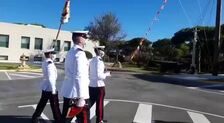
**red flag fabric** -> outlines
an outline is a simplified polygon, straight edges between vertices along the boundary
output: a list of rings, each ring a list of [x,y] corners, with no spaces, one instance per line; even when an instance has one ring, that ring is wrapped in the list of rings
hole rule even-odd
[[[61,19],[61,23],[67,23],[69,21],[70,15],[70,0],[66,0],[66,2],[63,10]]]
[[[67,118],[72,118],[81,112],[84,108],[82,107],[81,107],[74,106],[70,107],[67,113],[67,117],[66,115]]]

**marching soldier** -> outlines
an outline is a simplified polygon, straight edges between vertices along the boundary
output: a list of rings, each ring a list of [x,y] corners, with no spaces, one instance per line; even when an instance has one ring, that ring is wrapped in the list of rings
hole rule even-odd
[[[70,114],[71,102],[75,102],[72,108],[76,108],[76,110],[79,110],[76,115],[77,121],[79,123],[88,123],[90,122],[89,115],[89,109],[86,105],[88,104],[89,94],[89,87],[88,89],[89,83],[89,71],[88,60],[87,60],[85,52],[83,50],[87,36],[88,31],[76,31],[72,33],[72,38],[74,45],[74,47],[73,47],[69,50],[65,59],[65,80],[63,81],[62,90],[62,94],[64,98],[64,101],[62,115],[64,121],[66,122],[66,121],[70,122],[74,116],[68,117],[69,112]]]
[[[105,80],[107,76],[110,76],[110,72],[104,72],[105,70],[104,62],[103,62],[102,58],[104,55],[104,51],[102,50],[106,47],[104,46],[98,46],[94,48],[94,50],[96,54],[96,56],[91,59],[90,64],[90,83],[89,87],[90,101],[90,108],[95,102],[96,104],[96,123],[103,123],[107,121],[105,120],[103,120],[104,114],[104,103],[105,91],[105,87],[104,78]]]
[[[42,63],[43,79],[41,88],[42,90],[42,94],[40,100],[34,113],[32,116],[32,123],[38,123],[38,119],[43,111],[49,99],[50,101],[50,105],[52,110],[53,116],[55,120],[55,123],[61,123],[61,113],[59,107],[58,93],[56,89],[56,88],[57,70],[55,65],[53,61],[55,57],[54,49],[49,49],[51,50],[46,50],[44,53],[45,59]]]

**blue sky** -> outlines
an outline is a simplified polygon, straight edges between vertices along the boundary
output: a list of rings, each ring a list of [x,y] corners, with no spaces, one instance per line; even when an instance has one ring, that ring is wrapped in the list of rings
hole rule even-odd
[[[96,17],[103,15],[108,12],[114,13],[118,18],[122,26],[122,31],[127,34],[126,40],[128,40],[137,37],[143,37],[147,31],[150,26],[151,31],[147,37],[150,41],[155,41],[159,39],[166,38],[171,38],[175,32],[183,28],[190,27],[197,25],[215,25],[216,0],[168,0],[164,10],[160,13],[158,22],[157,20],[152,26],[151,23],[153,19],[163,2],[163,0],[71,0],[71,16],[70,21],[62,26],[62,29],[67,31],[82,30]],[[27,23],[37,23],[42,24],[49,28],[57,29],[59,25],[61,13],[65,2],[65,0],[1,0],[0,9],[0,22]],[[181,6],[182,3],[183,9]]]

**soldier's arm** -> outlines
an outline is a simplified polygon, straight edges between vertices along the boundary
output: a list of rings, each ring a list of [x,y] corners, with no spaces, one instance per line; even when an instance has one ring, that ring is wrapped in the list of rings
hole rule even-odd
[[[98,62],[97,60],[97,73],[98,79],[101,79],[102,80],[106,78],[107,74],[104,73],[104,71],[105,67],[103,62],[99,60]]]
[[[51,86],[50,87],[52,91],[52,94],[56,94],[56,74],[58,74],[54,72],[54,64],[50,61],[49,60],[47,67],[48,79],[50,83]]]
[[[85,52],[81,51],[79,51],[76,59],[77,60],[76,64],[77,62],[77,73],[75,79],[77,80],[78,86],[78,97],[84,97],[82,89],[85,88],[85,84],[86,86],[85,81],[86,81],[85,77],[87,77],[85,72],[87,72],[85,69],[87,68],[86,64],[87,65],[84,61],[86,60],[86,57]]]

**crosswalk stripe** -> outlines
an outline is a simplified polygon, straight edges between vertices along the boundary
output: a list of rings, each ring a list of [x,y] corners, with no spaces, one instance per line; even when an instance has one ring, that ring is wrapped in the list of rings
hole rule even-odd
[[[140,104],[139,105],[137,111],[135,115],[133,123],[151,123],[152,119],[152,105]]]
[[[71,122],[72,123],[76,123],[76,120],[75,122],[76,118],[77,117],[74,117]]]
[[[34,73],[30,72],[18,72],[19,74],[23,74],[36,75],[42,76],[44,74],[40,73],[36,73],[32,72]]]
[[[9,80],[13,80],[12,79],[6,71],[5,72],[5,73]]]
[[[19,74],[13,74],[11,73],[10,75],[23,77],[29,78],[33,78],[38,76],[36,76],[25,75]]]
[[[43,118],[46,123],[50,123],[49,118],[43,113],[41,113],[42,120]],[[33,110],[36,110],[36,106],[38,105],[33,105],[31,106],[35,109]]]
[[[90,119],[92,119],[95,115],[96,103],[91,107],[90,112]],[[104,101],[104,106],[106,106],[109,102],[110,101]],[[73,118],[72,121],[72,123],[75,122],[76,118]]]
[[[90,119],[92,119],[95,115],[96,103],[91,107],[90,112]],[[106,106],[109,102],[110,101],[104,101],[104,106]]]
[[[187,111],[187,112],[191,118],[194,123],[212,123],[202,114],[196,113]]]

